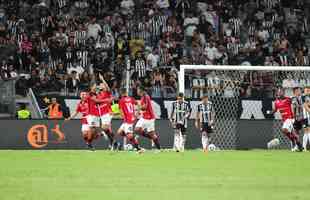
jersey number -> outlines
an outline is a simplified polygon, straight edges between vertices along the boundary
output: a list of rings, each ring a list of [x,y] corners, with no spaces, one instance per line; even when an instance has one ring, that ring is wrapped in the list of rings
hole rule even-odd
[[[129,112],[132,113],[134,112],[134,108],[133,104],[129,103],[125,103],[126,106]]]

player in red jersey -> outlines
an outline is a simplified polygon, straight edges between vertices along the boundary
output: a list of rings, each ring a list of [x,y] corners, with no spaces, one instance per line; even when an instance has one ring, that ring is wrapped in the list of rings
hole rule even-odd
[[[97,99],[98,99],[102,102],[98,104],[98,109],[101,122],[101,127],[103,131],[103,134],[107,135],[109,139],[110,143],[111,150],[116,149],[118,148],[118,144],[115,139],[115,136],[112,130],[112,111],[111,107],[113,99],[112,92],[111,94],[110,88],[102,76],[103,75],[99,75],[100,79],[103,82],[99,85],[100,91],[97,95]]]
[[[92,146],[92,142],[94,138],[90,131],[90,128],[87,122],[87,117],[89,113],[89,107],[87,97],[88,99],[88,94],[85,92],[81,92],[80,95],[81,100],[80,101],[77,106],[75,113],[73,114],[68,118],[65,120],[70,120],[76,117],[79,113],[82,114],[81,122],[82,124],[82,129],[83,138],[87,145],[87,147],[91,149],[92,150],[94,150],[94,147]]]
[[[273,111],[274,113],[278,111],[280,112],[282,118],[283,124],[282,128],[282,132],[289,138],[292,143],[293,149],[291,150],[296,151],[300,151],[304,150],[299,140],[299,137],[294,128],[294,118],[295,118],[293,110],[292,102],[291,98],[287,97],[284,96],[284,92],[282,88],[281,88],[277,90],[276,95],[276,100],[274,104],[274,109]]]
[[[123,118],[123,122],[121,126],[118,130],[117,133],[122,136],[127,138],[127,142],[128,140],[138,152],[141,153],[143,152],[143,149],[139,147],[139,144],[133,133],[133,127],[136,120],[135,111],[136,100],[132,97],[128,96],[128,94],[125,88],[121,89],[120,93],[122,97],[119,101],[119,107]]]
[[[155,131],[155,115],[153,110],[150,96],[148,95],[143,87],[139,87],[138,90],[138,94],[141,98],[140,103],[140,108],[142,115],[142,116],[138,121],[135,127],[135,132],[140,135],[144,137],[148,138],[153,141],[156,148],[160,150],[161,149],[159,141],[159,138]]]

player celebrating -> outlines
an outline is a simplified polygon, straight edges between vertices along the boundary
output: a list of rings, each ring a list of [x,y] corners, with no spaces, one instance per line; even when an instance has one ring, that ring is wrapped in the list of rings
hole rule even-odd
[[[111,150],[116,149],[117,149],[118,144],[115,139],[115,136],[112,130],[112,126],[111,121],[112,121],[112,117],[111,112],[112,114],[111,106],[113,99],[113,97],[109,87],[102,76],[103,75],[99,75],[100,79],[102,82],[99,86],[100,90],[101,90],[97,95],[97,97],[100,101],[99,105],[98,103],[99,114],[101,122],[101,127],[103,130],[103,134],[105,134],[108,136],[110,143]]]
[[[159,150],[161,149],[158,136],[155,132],[155,115],[153,110],[150,96],[148,95],[147,94],[144,88],[145,87],[140,86],[138,89],[138,94],[141,98],[140,103],[140,111],[141,109],[142,116],[138,121],[135,128],[135,132],[140,135],[144,137],[148,138],[153,141],[155,146]]]
[[[185,149],[186,135],[185,136],[187,125],[187,120],[190,116],[191,112],[190,102],[184,101],[184,95],[183,93],[179,93],[179,94],[176,101],[172,102],[172,111],[170,116],[170,120],[173,125],[174,131],[175,129],[174,140],[174,148],[177,152],[182,151]]]
[[[65,120],[70,120],[73,118],[75,118],[80,112],[82,115],[81,121],[82,125],[82,129],[83,138],[87,145],[87,146],[90,150],[94,150],[94,148],[92,144],[92,142],[95,137],[91,134],[89,126],[87,122],[87,117],[89,113],[89,107],[87,99],[88,95],[86,92],[81,92],[80,95],[81,100],[80,101],[77,106],[77,108],[74,114],[71,114],[73,115]]]
[[[94,84],[90,87],[90,91],[87,98],[89,109],[89,113],[87,116],[87,122],[89,126],[91,134],[95,137],[97,138],[100,135],[102,135],[100,131],[100,117],[99,110],[97,106],[97,104],[104,103],[105,101],[106,100],[101,100],[97,98],[97,94],[96,92],[97,88],[96,84]]]
[[[206,94],[204,97],[203,95],[202,101],[197,107],[197,111],[196,115],[195,124],[196,128],[200,130],[201,134],[201,140],[204,153],[208,151],[208,149],[210,135],[212,132],[213,128],[212,128],[214,124],[215,114],[212,102],[208,100],[208,96]]]
[[[273,113],[279,111],[281,115],[283,123],[282,129],[281,131],[289,138],[292,143],[292,151],[301,151],[304,149],[303,148],[299,140],[298,134],[296,132],[294,128],[294,115],[292,107],[292,102],[291,98],[287,97],[284,96],[284,92],[282,88],[279,88],[276,93],[276,100],[274,104],[274,108]]]
[[[139,147],[139,145],[138,140],[134,137],[133,130],[133,126],[135,122],[136,119],[135,114],[135,109],[136,101],[133,97],[129,97],[127,92],[124,88],[120,90],[121,98],[119,101],[119,107],[123,118],[123,122],[121,126],[118,130],[117,133],[122,136],[127,138],[127,139],[139,153],[143,153],[143,149]]]

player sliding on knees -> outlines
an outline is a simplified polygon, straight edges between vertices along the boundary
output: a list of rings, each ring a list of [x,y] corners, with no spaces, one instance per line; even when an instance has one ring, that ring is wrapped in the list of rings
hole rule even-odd
[[[209,142],[210,138],[210,134],[212,133],[214,124],[215,114],[214,108],[212,102],[208,100],[208,96],[206,95],[202,97],[202,101],[199,105],[198,103],[196,113],[195,124],[196,128],[200,130],[201,135],[201,139],[203,150],[203,151],[207,153],[208,151]]]
[[[292,99],[284,96],[284,92],[282,88],[279,88],[276,92],[276,100],[274,104],[273,113],[279,111],[281,115],[283,123],[282,129],[281,130],[287,137],[291,142],[292,144],[292,151],[300,151],[304,150],[299,140],[299,136],[294,128],[294,118],[295,116],[293,110]]]
[[[151,98],[150,97],[146,92],[144,88],[145,87],[139,87],[138,90],[138,94],[141,98],[140,103],[139,105],[142,116],[141,117],[138,121],[135,127],[135,133],[136,133],[141,136],[145,137],[153,141],[157,149],[160,150],[161,148],[159,141],[159,138],[155,131],[155,115],[152,106]]]
[[[82,114],[81,122],[82,124],[82,132],[83,138],[87,146],[90,150],[94,150],[92,143],[93,140],[99,136],[97,135],[95,135],[90,131],[90,127],[87,122],[87,117],[89,114],[89,110],[88,99],[87,101],[88,96],[87,92],[81,92],[80,95],[81,100],[80,101],[77,106],[76,110],[74,114],[65,120],[70,120],[76,117],[79,113]]]
[[[145,151],[139,145],[138,141],[135,137],[133,133],[134,124],[136,120],[135,105],[137,104],[135,99],[132,97],[128,96],[127,90],[123,88],[123,89],[120,90],[121,98],[119,101],[119,106],[123,120],[123,122],[120,128],[118,129],[117,134],[126,138],[138,152],[138,153],[142,153]]]
[[[184,95],[183,93],[179,93],[179,94],[176,101],[172,102],[172,111],[170,116],[170,120],[174,129],[174,149],[178,152],[183,152],[185,148],[186,138],[187,119],[190,117],[191,111],[190,103],[184,100]]]
[[[118,144],[115,139],[115,136],[112,130],[112,111],[111,106],[113,99],[112,92],[111,94],[110,88],[106,82],[101,74],[99,74],[99,79],[100,77],[101,82],[99,86],[100,91],[97,95],[97,99],[101,101],[98,104],[98,110],[101,122],[102,134],[107,136],[109,140],[109,145],[111,149],[111,150],[118,149]]]

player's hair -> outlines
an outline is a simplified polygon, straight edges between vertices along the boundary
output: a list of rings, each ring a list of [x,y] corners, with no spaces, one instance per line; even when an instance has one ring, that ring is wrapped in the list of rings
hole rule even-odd
[[[146,91],[144,86],[139,86],[138,90],[139,89],[141,91],[145,92]]]
[[[177,97],[183,98],[184,97],[184,93],[180,92],[179,92]]]
[[[208,94],[204,94],[201,98],[202,100],[206,98],[208,98]]]
[[[88,93],[90,91],[86,90],[82,90],[81,92],[80,90],[79,96],[83,93]]]
[[[302,89],[299,87],[295,87],[293,88],[293,92],[294,92],[299,89]]]

